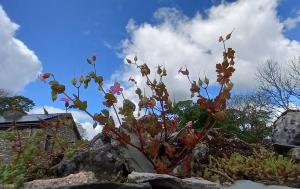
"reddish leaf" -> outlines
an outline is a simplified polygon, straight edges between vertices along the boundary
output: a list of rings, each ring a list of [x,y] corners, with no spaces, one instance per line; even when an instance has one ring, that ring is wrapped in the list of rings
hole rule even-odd
[[[168,143],[165,142],[164,145],[166,154],[170,157],[173,157],[176,151],[174,147],[173,147]]]
[[[165,173],[166,173],[167,169],[167,165],[162,161],[161,160],[157,160],[155,164],[155,168],[156,172],[160,174]]]
[[[188,176],[186,177],[190,176],[191,172],[191,167],[192,157],[190,156],[188,156],[181,166],[182,170],[185,174],[185,176]]]
[[[49,123],[46,121],[42,119],[38,118],[42,126],[47,127],[49,126]]]
[[[151,152],[150,152],[153,159],[154,159],[158,156],[159,152],[160,145],[160,141],[156,139],[155,138],[152,142],[151,147]]]
[[[196,143],[196,142],[194,138],[191,134],[187,134],[183,136],[182,139],[183,142],[186,148],[191,149],[193,149],[195,147]]]
[[[194,134],[198,141],[202,139],[205,135],[205,132],[203,131],[195,131]]]

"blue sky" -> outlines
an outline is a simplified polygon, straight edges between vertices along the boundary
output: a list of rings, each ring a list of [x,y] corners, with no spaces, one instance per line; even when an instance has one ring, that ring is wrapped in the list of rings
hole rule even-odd
[[[242,22],[249,22],[249,36],[252,31],[265,31],[278,29],[278,33],[273,37],[279,40],[293,42],[293,47],[287,52],[292,55],[299,45],[300,37],[300,28],[298,22],[300,22],[300,0],[256,0],[261,1],[260,5],[253,4],[253,0],[230,1],[212,0],[191,0],[187,1],[179,0],[156,0],[151,1],[129,0],[76,0],[53,0],[49,1],[31,0],[22,1],[14,0],[0,0],[0,4],[10,20],[20,26],[11,37],[22,41],[30,50],[34,52],[41,65],[43,72],[51,72],[55,74],[57,79],[71,88],[70,81],[74,76],[78,76],[82,73],[86,73],[89,69],[85,59],[95,53],[97,54],[97,71],[110,82],[117,80],[125,81],[128,75],[136,73],[130,68],[124,67],[123,58],[137,53],[141,57],[153,62],[157,65],[158,58],[171,62],[167,47],[155,43],[155,35],[170,37],[170,41],[162,39],[162,45],[171,46],[178,38],[179,49],[184,51],[190,47],[192,53],[195,44],[204,48],[213,49],[213,53],[218,50],[218,44],[194,37],[194,28],[199,27],[200,35],[207,39],[206,33],[200,33],[208,30],[212,32],[211,38],[224,34],[237,26],[237,39],[243,39],[244,35],[242,28],[247,26],[231,16],[226,19],[226,10],[240,10],[250,11]],[[48,86],[39,81],[34,81],[31,76],[31,81],[18,88],[18,93],[33,99],[38,107],[43,105],[63,108],[63,103],[50,101],[50,90]],[[101,108],[101,96],[96,93],[93,88],[82,94],[90,101],[91,112],[95,112]],[[149,58],[146,50],[153,51],[151,44],[153,39],[153,46],[157,45],[156,49],[162,48],[157,59]],[[270,13],[270,19],[264,14],[255,18],[261,11],[257,9],[274,3],[274,6],[267,9]],[[278,58],[273,54],[282,50],[274,51],[270,49],[256,59],[260,61],[267,57]],[[251,54],[241,53],[240,58],[241,62],[249,62],[255,59]],[[241,51],[245,50],[247,46],[243,46],[245,40],[231,42]],[[292,26],[288,29],[280,29],[280,24],[285,27],[288,19],[292,20]],[[194,58],[216,61],[216,60],[200,55]],[[253,39],[248,39],[250,49],[256,45],[252,43]],[[223,17],[228,23],[226,27],[221,25]],[[206,74],[210,77],[209,71],[202,71],[196,74]],[[219,10],[223,15],[216,14],[213,10]],[[148,44],[141,45],[142,37]],[[14,77],[22,81],[22,76],[16,75]],[[180,64],[174,63],[177,71]],[[253,7],[253,9],[247,8],[246,3]],[[264,22],[265,28],[259,25]],[[222,28],[215,32],[214,28]],[[183,95],[175,89],[179,96]],[[253,32],[253,36],[260,35]],[[193,70],[193,64],[189,67]],[[36,68],[35,72],[41,71]],[[236,17],[243,16],[237,14]],[[170,19],[175,17],[175,21]],[[22,69],[22,65],[17,69]],[[197,22],[200,24],[192,25]],[[266,32],[265,36],[270,35]],[[197,16],[201,15],[201,19]],[[176,54],[176,47],[174,53]]]
[[[42,63],[44,72],[53,72],[59,80],[65,83],[70,83],[69,80],[83,71],[87,71],[88,69],[85,59],[94,53],[98,55],[97,69],[105,78],[109,78],[112,73],[120,67],[123,61],[117,54],[121,49],[119,48],[121,40],[128,37],[126,26],[131,17],[138,23],[148,22],[153,23],[153,13],[161,7],[175,7],[187,15],[192,16],[198,11],[203,12],[214,3],[210,1],[201,1],[197,0],[186,3],[183,1],[174,1],[166,0],[150,1],[128,0],[105,0],[101,1],[95,0],[84,1],[60,0],[47,1],[31,0],[27,1],[7,0],[5,1],[1,0],[0,3],[10,18],[21,27],[16,33],[16,37],[22,41],[32,50],[36,53]],[[38,106],[53,104],[49,97],[49,87],[40,82],[34,82],[26,86],[20,93],[33,99]],[[58,102],[55,106],[61,107]]]

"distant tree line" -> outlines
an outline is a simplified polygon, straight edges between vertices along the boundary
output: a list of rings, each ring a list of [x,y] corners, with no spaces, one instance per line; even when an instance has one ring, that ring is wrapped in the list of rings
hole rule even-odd
[[[35,103],[30,99],[26,97],[18,95],[16,96],[11,95],[10,93],[2,89],[0,89],[0,115],[3,115],[4,112],[11,110],[16,110],[26,112],[30,111],[35,105]]]

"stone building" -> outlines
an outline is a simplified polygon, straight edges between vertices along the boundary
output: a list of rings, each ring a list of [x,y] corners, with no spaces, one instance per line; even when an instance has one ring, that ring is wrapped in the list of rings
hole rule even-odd
[[[15,152],[13,149],[13,142],[15,141],[8,140],[6,136],[10,133],[14,135],[19,134],[23,140],[29,139],[35,136],[38,132],[41,133],[41,140],[40,145],[36,147],[48,152],[52,152],[60,149],[55,139],[60,139],[60,145],[66,147],[74,145],[81,137],[71,114],[71,113],[40,114],[27,114],[23,112],[15,111],[8,111],[10,112],[5,112],[3,116],[0,116],[0,163],[9,163],[13,159]]]

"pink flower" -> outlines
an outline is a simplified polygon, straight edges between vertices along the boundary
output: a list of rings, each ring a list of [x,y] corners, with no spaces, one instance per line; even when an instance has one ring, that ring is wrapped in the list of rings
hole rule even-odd
[[[190,121],[186,123],[185,128],[190,129],[192,129],[193,125],[192,121]]]
[[[65,107],[69,107],[69,102],[73,100],[67,97],[64,97],[59,100],[65,102]]]
[[[94,53],[92,57],[92,60],[95,61],[96,61],[97,55],[96,57],[96,53]]]
[[[183,69],[185,68],[179,68],[181,69],[177,72],[182,74],[185,75],[189,75],[189,72],[187,68]]]
[[[123,89],[123,88],[120,87],[120,83],[116,82],[115,82],[113,86],[110,87],[110,91],[113,95],[114,94],[120,95],[122,93]]]

